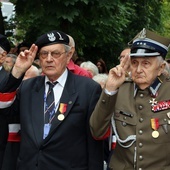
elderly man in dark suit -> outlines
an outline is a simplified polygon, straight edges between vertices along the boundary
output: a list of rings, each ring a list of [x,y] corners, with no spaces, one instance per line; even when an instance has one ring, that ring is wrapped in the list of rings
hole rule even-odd
[[[8,112],[12,111],[20,114],[21,128],[21,145],[17,168],[19,170],[99,170],[103,170],[103,142],[95,140],[90,133],[89,120],[91,114],[97,102],[101,92],[101,88],[100,85],[89,78],[73,74],[66,68],[72,56],[72,49],[69,45],[69,37],[63,32],[54,30],[39,37],[36,42],[32,45],[30,49],[20,53],[13,68],[12,72],[7,81],[7,86],[0,87],[0,97],[3,96],[9,97],[8,103],[5,101],[1,101],[1,108],[9,107],[9,103],[13,105],[10,108],[2,109],[4,112]],[[12,86],[20,83],[24,73],[31,65],[37,52],[41,65],[44,76],[41,76],[23,81],[20,86],[14,104],[13,100],[15,97],[15,91],[9,92]],[[52,83],[53,87],[48,91]],[[49,98],[51,98],[51,103],[49,103]]]
[[[8,72],[4,69],[3,64],[5,60],[6,56],[10,50],[10,44],[6,36],[0,34],[0,86],[4,83],[5,80],[8,75]],[[8,125],[7,120],[4,114],[0,114],[0,167],[1,169],[4,155],[4,153],[7,141],[8,131]]]

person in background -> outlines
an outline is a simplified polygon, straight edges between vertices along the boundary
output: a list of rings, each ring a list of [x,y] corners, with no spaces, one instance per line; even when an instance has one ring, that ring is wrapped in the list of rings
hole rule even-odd
[[[74,63],[79,66],[82,65],[80,64],[86,61],[84,57],[78,57],[75,61]]]
[[[0,35],[0,87],[3,86],[6,81],[7,76],[8,78],[9,72],[4,69],[3,64],[6,58],[6,57],[10,50],[10,44],[6,36],[5,36],[1,34]],[[8,125],[7,120],[5,114],[2,113],[0,109],[0,169],[1,169],[3,161],[4,154],[7,141],[8,133]]]
[[[40,75],[39,69],[35,66],[33,64],[26,72],[23,79],[24,80],[35,77]]]
[[[21,128],[20,123],[20,119],[18,114],[13,115],[13,114],[9,116],[8,115],[7,121],[8,119],[8,127],[9,131],[7,143],[5,151],[5,153],[3,161],[3,165],[1,170],[16,170],[17,166],[17,161],[19,153],[20,143],[21,139],[20,132]],[[36,66],[32,65],[26,72],[24,76],[23,80],[27,80],[27,79],[35,77],[40,75],[38,68]]]
[[[123,170],[127,169],[132,170],[151,170],[170,169],[170,158],[169,160],[170,150],[169,146],[170,142],[170,113],[170,81],[163,74],[165,66],[165,60],[170,44],[170,40],[144,28],[143,30],[139,32],[131,42],[131,52],[130,56],[125,56],[120,64],[110,70],[109,73],[108,80],[99,100],[91,116],[90,121],[91,132],[96,139],[102,139],[108,135],[109,135],[113,127],[113,131],[116,136],[117,140],[116,146],[112,155],[109,167],[112,170]],[[131,76],[133,81],[125,81],[125,74],[130,64]]]
[[[10,54],[8,53],[3,64],[5,70],[9,72],[10,72],[12,68],[15,63],[17,56],[14,54]]]
[[[93,77],[92,79],[100,84],[102,89],[103,89],[106,83],[108,76],[109,75],[102,73],[100,73],[94,76]]]
[[[80,67],[86,70],[92,74],[92,77],[98,74],[99,74],[99,73],[98,69],[96,65],[90,61],[86,61],[86,62],[81,63]]]
[[[28,44],[28,43],[24,41],[20,43],[19,44],[17,47],[17,54],[19,54],[19,53],[29,49],[30,48],[30,44]]]
[[[100,58],[97,62],[96,65],[98,67],[99,73],[103,73],[108,74],[107,66],[106,65],[103,59]]]
[[[70,61],[67,66],[68,69],[75,74],[87,77],[92,78],[92,77],[91,73],[80,67],[73,62],[72,58],[71,57]],[[75,42],[73,38],[74,37],[72,37],[69,35],[68,34],[69,40],[69,45],[72,49],[73,51],[73,55],[75,51]]]
[[[2,100],[1,96],[5,96],[8,94],[11,98],[12,104],[9,108],[9,102],[4,102],[0,107],[3,112],[7,114],[20,114],[21,132],[21,141],[20,150],[17,167],[18,170],[38,170],[36,169],[45,170],[49,169],[52,170],[68,170],[72,169],[83,170],[103,170],[103,142],[94,139],[91,134],[89,124],[89,118],[98,100],[101,93],[101,89],[100,85],[91,79],[84,76],[80,76],[73,73],[66,68],[73,54],[73,50],[69,45],[69,37],[61,31],[54,30],[40,36],[30,49],[20,53],[10,75],[7,80],[7,83],[0,87],[0,100]],[[23,75],[32,64],[37,52],[44,75],[22,81]],[[16,88],[17,84],[19,87],[17,94],[10,90]]]
[[[120,54],[120,56],[118,58],[120,62],[120,64],[125,56],[129,56],[130,55],[130,51],[131,51],[130,47],[126,47]],[[126,81],[131,81],[131,76],[130,67],[130,63],[128,69],[127,67],[126,76]]]

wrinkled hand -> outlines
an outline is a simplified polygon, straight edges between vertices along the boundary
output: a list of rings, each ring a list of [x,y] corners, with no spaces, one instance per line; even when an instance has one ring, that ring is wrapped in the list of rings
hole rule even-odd
[[[20,77],[29,69],[33,62],[37,52],[38,48],[35,44],[32,44],[32,45],[29,50],[25,50],[25,51],[20,53],[17,58],[14,66],[12,70],[12,74],[15,78],[19,78]]]
[[[118,89],[125,80],[125,78],[126,72],[130,64],[130,56],[128,55],[126,56],[122,59],[122,60],[120,64],[115,67],[111,69],[110,69],[107,82],[106,83],[106,89],[109,91],[114,91]]]

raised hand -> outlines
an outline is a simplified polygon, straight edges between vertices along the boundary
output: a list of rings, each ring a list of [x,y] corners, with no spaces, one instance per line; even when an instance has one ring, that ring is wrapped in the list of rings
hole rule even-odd
[[[25,50],[25,51],[20,53],[17,58],[14,66],[12,70],[12,75],[17,78],[21,77],[30,67],[32,64],[36,55],[38,48],[35,44],[32,44],[32,45],[29,50]]]
[[[107,82],[106,83],[106,89],[109,91],[114,91],[118,89],[125,80],[125,75],[128,68],[130,64],[130,56],[128,55],[126,55],[122,60],[120,64],[115,67],[111,69],[110,69]]]

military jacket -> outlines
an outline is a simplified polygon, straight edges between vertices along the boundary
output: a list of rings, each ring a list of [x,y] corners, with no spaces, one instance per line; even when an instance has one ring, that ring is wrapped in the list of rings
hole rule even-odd
[[[127,82],[122,85],[119,89],[116,95],[110,96],[107,95],[103,92],[90,119],[91,130],[93,134],[96,138],[102,138],[108,131],[110,124],[110,120],[113,114],[113,120],[114,131],[119,139],[117,142],[115,150],[113,152],[109,166],[111,170],[170,170],[170,103],[170,83],[169,79],[163,76],[159,76],[152,85],[144,90],[139,89],[133,82]],[[133,140],[128,140],[130,136]]]

